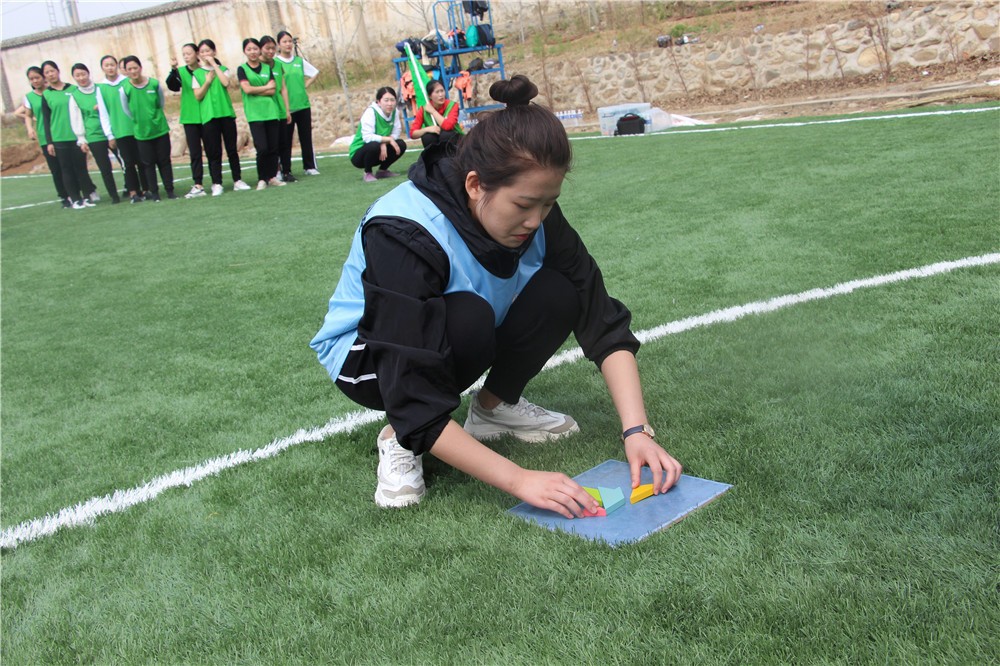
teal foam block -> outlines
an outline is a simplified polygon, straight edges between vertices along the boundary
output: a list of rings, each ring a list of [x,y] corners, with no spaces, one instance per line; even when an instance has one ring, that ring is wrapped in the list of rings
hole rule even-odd
[[[608,514],[609,514],[623,507],[625,503],[624,493],[619,487],[611,488],[601,487],[598,489],[602,498],[602,502]]]
[[[727,491],[732,485],[683,474],[676,484],[666,493],[659,494],[635,504],[624,503],[622,508],[604,517],[580,519],[567,519],[557,513],[522,503],[509,510],[510,514],[554,531],[563,531],[586,539],[605,542],[612,546],[638,542],[650,535],[673,524]],[[573,478],[580,484],[592,488],[632,488],[628,462],[608,460]],[[650,469],[644,467],[641,472],[641,484],[653,483]]]

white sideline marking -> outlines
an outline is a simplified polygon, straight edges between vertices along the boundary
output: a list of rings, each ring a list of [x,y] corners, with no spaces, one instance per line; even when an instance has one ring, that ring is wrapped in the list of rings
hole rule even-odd
[[[326,425],[307,430],[302,429],[287,437],[273,441],[268,445],[253,451],[242,450],[158,477],[144,485],[93,498],[40,519],[34,519],[6,529],[0,535],[0,549],[12,549],[21,544],[51,535],[62,528],[90,524],[99,516],[123,511],[135,505],[152,500],[165,490],[182,486],[191,486],[194,482],[236,466],[273,457],[289,448],[303,443],[320,441],[329,436],[352,431],[357,427],[381,420],[385,413],[364,409],[330,421]],[[837,284],[832,287],[815,289],[715,311],[702,315],[687,318],[635,333],[641,342],[649,342],[665,336],[717,323],[731,322],[751,314],[762,314],[797,304],[850,293],[856,290],[941,274],[961,268],[1000,263],[1000,253],[991,253],[904,270],[893,273]],[[575,348],[561,353],[550,359],[543,369],[549,369],[584,358],[581,349]]]

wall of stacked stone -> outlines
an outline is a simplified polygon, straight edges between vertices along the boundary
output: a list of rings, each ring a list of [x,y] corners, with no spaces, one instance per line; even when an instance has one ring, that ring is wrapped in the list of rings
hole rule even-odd
[[[917,6],[894,11],[876,18],[863,18],[779,34],[758,34],[715,41],[708,37],[702,42],[569,60],[546,59],[544,70],[539,57],[510,64],[507,71],[524,73],[539,83],[543,99],[547,92],[542,82],[548,81],[555,108],[589,108],[630,101],[663,103],[686,94],[715,93],[736,89],[748,91],[814,80],[825,80],[885,73],[887,68],[910,68],[949,63],[1000,52],[1000,4],[967,2]]]

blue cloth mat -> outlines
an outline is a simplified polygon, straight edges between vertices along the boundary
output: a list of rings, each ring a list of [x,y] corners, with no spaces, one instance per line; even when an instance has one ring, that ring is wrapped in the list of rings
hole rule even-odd
[[[655,532],[666,528],[725,492],[733,486],[684,474],[667,493],[652,496],[635,504],[630,504],[631,485],[629,465],[624,461],[608,460],[573,478],[585,487],[619,487],[626,496],[625,506],[605,517],[567,519],[557,513],[522,503],[510,509],[509,513],[552,530],[559,530],[591,540],[603,541],[612,546],[637,542]],[[641,471],[641,484],[652,484],[652,472],[644,467]]]

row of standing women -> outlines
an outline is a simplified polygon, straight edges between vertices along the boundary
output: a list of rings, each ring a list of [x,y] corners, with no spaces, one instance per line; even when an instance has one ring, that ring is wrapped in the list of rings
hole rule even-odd
[[[168,198],[175,198],[169,129],[164,111],[164,93],[159,81],[144,75],[140,59],[131,55],[119,60],[108,54],[100,62],[107,80],[93,84],[88,67],[80,62],[71,68],[76,85],[62,82],[59,67],[51,60],[26,72],[32,88],[18,112],[24,119],[30,136],[39,140],[64,207],[87,208],[101,200],[86,169],[86,153],[93,155],[112,203],[120,202],[109,153],[111,149],[124,170],[125,189],[132,203],[160,200],[157,170]],[[237,78],[242,89],[244,107],[257,150],[258,189],[295,180],[291,172],[291,153],[294,131],[298,129],[304,173],[318,176],[311,134],[311,113],[307,89],[319,71],[294,53],[294,39],[285,31],[277,37],[245,41],[245,53],[256,45],[257,57],[238,67]],[[228,90],[232,78],[229,70],[217,59],[215,43],[208,39],[182,47],[184,67],[173,67],[165,82],[168,89],[181,93],[180,122],[185,128],[194,185],[185,198],[205,196],[203,158],[207,158],[214,197],[222,194],[222,148],[226,149],[235,191],[252,189],[243,180],[238,154],[236,116]]]

